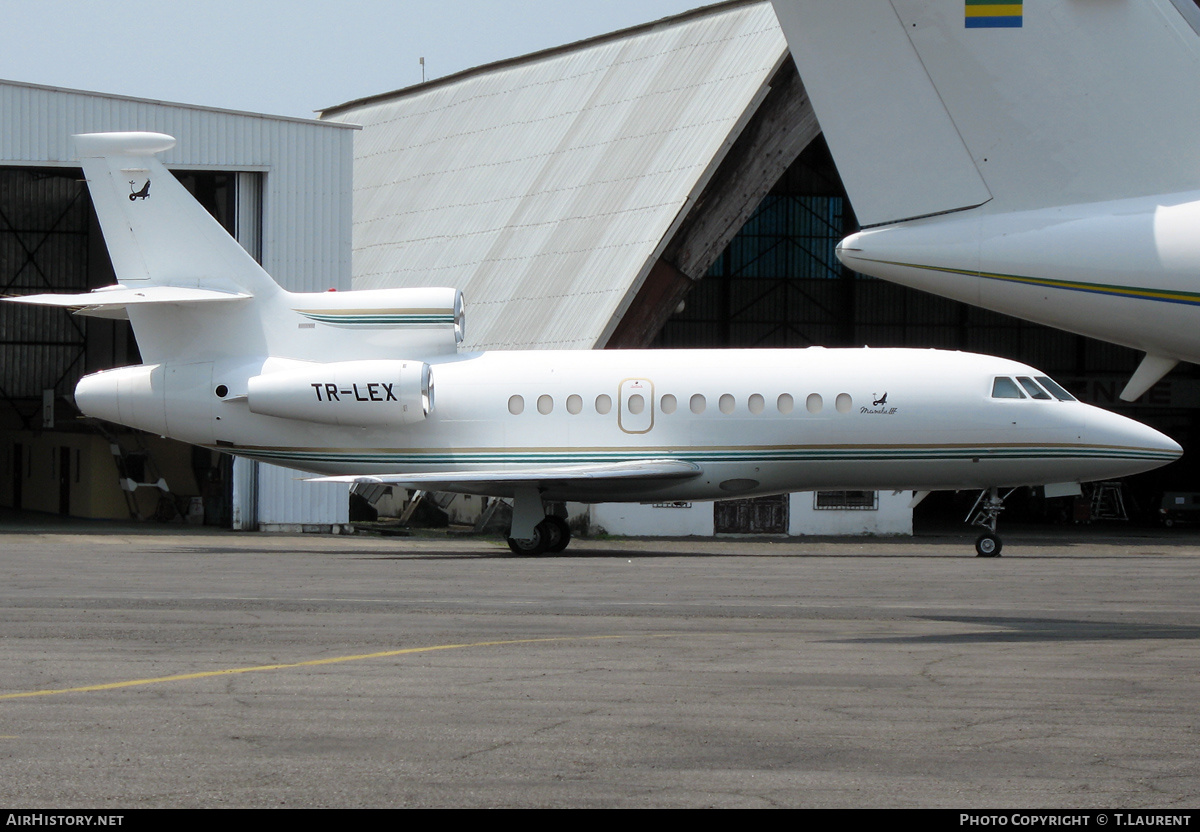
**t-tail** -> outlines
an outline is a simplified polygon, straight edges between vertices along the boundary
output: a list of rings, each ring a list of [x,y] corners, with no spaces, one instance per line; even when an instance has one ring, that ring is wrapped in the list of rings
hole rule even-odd
[[[287,293],[165,168],[156,155],[175,146],[174,138],[157,132],[77,134],[75,144],[118,283],[83,295],[34,295],[11,300],[71,308],[79,314],[130,319],[144,363],[271,358],[321,362],[454,352],[462,338],[463,300],[457,290],[440,288],[339,293]],[[349,328],[370,328],[375,337],[354,343],[340,336]]]
[[[90,375],[76,387],[76,401],[86,414],[205,445],[218,441],[221,406],[239,401],[253,412],[290,418],[302,412],[317,384],[386,384],[397,412],[383,416],[385,407],[326,409],[336,424],[355,425],[364,420],[393,419],[398,425],[425,417],[433,405],[429,357],[456,353],[463,334],[463,298],[456,289],[434,288],[305,293],[286,292],[165,168],[156,155],[175,146],[174,138],[157,132],[78,134],[75,143],[118,284],[82,294],[53,294],[13,297],[6,300],[68,308],[77,314],[130,320],[144,364]]]

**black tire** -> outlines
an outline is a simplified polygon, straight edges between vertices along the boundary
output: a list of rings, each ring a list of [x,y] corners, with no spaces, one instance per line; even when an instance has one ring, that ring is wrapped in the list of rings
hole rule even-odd
[[[978,557],[1000,557],[1002,548],[1002,543],[999,537],[990,533],[983,533],[976,539],[975,546]]]
[[[507,538],[507,543],[512,553],[520,557],[535,557],[547,552],[548,536],[543,528],[543,524],[540,523],[535,527],[533,537],[528,539]]]
[[[565,519],[555,515],[547,515],[539,527],[545,526],[546,536],[548,541],[545,552],[549,554],[556,554],[561,552],[569,545],[571,538],[571,530]]]

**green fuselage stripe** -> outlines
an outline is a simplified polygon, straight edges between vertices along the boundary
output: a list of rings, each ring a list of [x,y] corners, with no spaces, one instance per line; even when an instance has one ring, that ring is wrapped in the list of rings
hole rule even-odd
[[[1175,459],[1178,454],[1143,449],[1069,445],[1057,446],[975,447],[810,448],[788,447],[749,450],[725,449],[629,449],[570,451],[508,451],[438,452],[331,449],[290,450],[259,448],[219,448],[229,452],[266,461],[384,465],[403,466],[555,465],[638,461],[652,458],[675,459],[696,463],[758,462],[763,463],[801,462],[900,462],[918,460],[987,460],[1085,458],[1108,459]]]
[[[412,325],[453,324],[455,319],[453,313],[443,314],[405,314],[395,313],[349,314],[300,312],[304,317],[322,323],[342,325],[368,325],[372,326],[387,325]]]
[[[1005,282],[1095,294],[1189,305],[1200,305],[1200,293],[1194,292],[1094,283],[990,272],[952,267],[944,267],[896,261],[878,260],[858,256],[863,261],[920,270],[974,277]]]

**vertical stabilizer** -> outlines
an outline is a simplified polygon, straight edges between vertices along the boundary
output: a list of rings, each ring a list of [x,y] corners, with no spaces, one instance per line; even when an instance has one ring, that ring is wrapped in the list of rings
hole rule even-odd
[[[160,133],[129,132],[75,135],[74,140],[119,283],[129,286],[158,285],[250,293],[261,297],[279,288],[255,261],[161,164],[155,154],[173,148],[175,139]]]
[[[1200,123],[1200,38],[1192,24],[1196,9],[1184,0],[1078,0],[984,4],[971,0],[773,0],[781,25],[861,224],[872,226],[986,203],[987,214],[1200,190],[1200,155],[1194,151]]]
[[[774,0],[774,6],[805,88],[860,223],[865,226],[974,207],[992,198],[971,156],[889,0],[856,0],[852,3],[823,0]]]

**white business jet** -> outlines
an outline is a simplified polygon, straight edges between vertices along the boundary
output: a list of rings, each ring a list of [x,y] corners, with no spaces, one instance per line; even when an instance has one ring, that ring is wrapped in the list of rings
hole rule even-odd
[[[1065,484],[1130,475],[1166,464],[1182,453],[1176,442],[1146,426],[1079,402],[1038,370],[1006,359],[932,350],[547,351],[458,353],[464,320],[461,294],[449,288],[297,293],[281,289],[164,168],[154,155],[173,146],[174,138],[151,132],[77,135],[75,143],[120,284],[81,295],[37,295],[8,300],[73,308],[79,313],[130,319],[145,363],[88,375],[77,384],[75,400],[85,414],[194,444],[327,476],[323,479],[514,498],[510,546],[519,555],[561,551],[571,537],[565,521],[544,511],[545,501],[644,501],[707,500],[819,489],[981,489],[979,554],[998,555],[999,489],[1034,484]]]
[[[837,255],[857,271],[1018,317],[1134,348],[1146,355],[1120,396],[1136,400],[1181,360],[1200,362],[1200,72],[1200,12],[1192,0],[1131,0],[983,3],[973,0],[772,0],[783,31],[863,231],[842,240]]]

